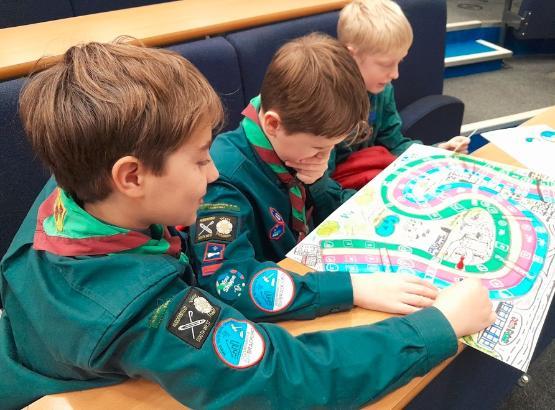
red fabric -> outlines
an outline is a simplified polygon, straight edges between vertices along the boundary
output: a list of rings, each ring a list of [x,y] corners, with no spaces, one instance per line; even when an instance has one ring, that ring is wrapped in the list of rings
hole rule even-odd
[[[371,180],[396,159],[385,147],[379,146],[374,146],[365,148],[350,155],[347,160],[337,166],[332,176],[337,181],[345,188],[360,189]]]

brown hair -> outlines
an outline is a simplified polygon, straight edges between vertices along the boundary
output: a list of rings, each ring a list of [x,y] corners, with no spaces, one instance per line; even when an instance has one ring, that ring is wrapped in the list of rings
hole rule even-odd
[[[410,24],[399,5],[391,0],[354,0],[343,8],[340,13],[337,26],[338,38],[344,45],[353,47],[358,55],[365,54],[381,54],[399,50],[408,50],[413,40],[413,32]]]
[[[264,111],[274,110],[280,115],[283,126],[288,133],[302,132],[330,138],[335,138],[348,134],[350,140],[365,137],[364,132],[368,126],[367,121],[370,105],[363,78],[348,50],[336,40],[326,34],[314,33],[286,43],[275,54],[266,72],[261,89],[261,104]]]
[[[170,51],[145,48],[124,43],[102,44],[94,42],[70,48],[59,63],[32,76],[20,94],[20,114],[28,137],[34,150],[54,175],[60,187],[84,202],[93,202],[104,199],[111,191],[111,172],[113,165],[119,158],[129,155],[137,157],[149,170],[158,175],[163,173],[166,156],[179,148],[202,124],[218,126],[223,118],[221,102],[207,81],[189,61]]]

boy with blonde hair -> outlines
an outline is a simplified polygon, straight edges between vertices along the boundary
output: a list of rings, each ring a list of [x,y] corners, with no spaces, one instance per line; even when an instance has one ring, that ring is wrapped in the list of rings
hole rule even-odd
[[[54,174],[37,199],[0,264],[0,295],[4,310],[0,319],[0,395],[3,409],[20,409],[42,395],[112,385],[138,376],[158,383],[180,402],[192,408],[358,407],[429,369],[456,351],[456,337],[475,332],[491,323],[492,313],[486,290],[475,281],[466,281],[439,294],[432,307],[403,318],[394,318],[378,324],[294,337],[278,326],[251,323],[241,313],[196,286],[196,273],[189,260],[188,237],[164,226],[193,224],[208,183],[219,177],[209,154],[212,128],[219,123],[223,113],[219,99],[206,80],[187,60],[171,52],[118,44],[92,43],[69,49],[58,64],[33,76],[21,93],[20,110],[25,129],[35,151]],[[230,227],[223,223],[219,233],[224,236]]]
[[[372,110],[368,120],[373,131],[366,140],[352,145],[342,144],[336,149],[335,164],[337,165],[349,160],[351,154],[366,148],[376,146],[385,147],[393,156],[398,156],[412,144],[421,142],[401,135],[402,123],[396,107],[393,88],[391,81],[399,77],[398,66],[407,54],[413,40],[413,34],[411,26],[399,5],[392,0],[354,0],[342,9],[339,16],[337,31],[339,41],[346,46],[355,60],[363,78],[371,103]],[[438,144],[439,147],[460,152],[467,152],[469,138],[459,136]]]

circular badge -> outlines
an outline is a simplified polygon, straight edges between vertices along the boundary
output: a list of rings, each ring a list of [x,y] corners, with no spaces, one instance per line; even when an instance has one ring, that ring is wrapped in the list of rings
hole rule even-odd
[[[262,336],[251,323],[244,321],[230,319],[220,322],[220,323],[214,332],[213,337],[213,346],[219,358],[227,365],[234,368],[245,368],[250,367],[258,363],[263,357],[265,350],[265,342]]]
[[[224,299],[230,301],[234,300],[240,297],[246,284],[244,275],[236,270],[232,269],[226,272],[225,272],[218,276],[216,283],[216,289],[219,296]]]
[[[257,273],[250,282],[250,296],[257,307],[263,311],[275,313],[285,309],[293,300],[295,289],[293,280],[289,274],[277,268],[267,268]]]
[[[228,218],[224,218],[217,222],[216,227],[217,232],[224,235],[227,235],[231,233],[233,228],[233,224],[231,222]]]

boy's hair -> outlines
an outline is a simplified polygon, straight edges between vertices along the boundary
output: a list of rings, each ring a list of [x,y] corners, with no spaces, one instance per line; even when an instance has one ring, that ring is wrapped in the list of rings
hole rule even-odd
[[[261,88],[261,104],[264,111],[274,110],[279,114],[285,131],[290,134],[300,132],[331,138],[339,137],[348,134],[351,140],[364,137],[363,133],[368,127],[367,121],[369,110],[369,101],[363,79],[356,63],[346,48],[330,36],[318,33],[313,33],[286,43],[275,54],[266,72]]]
[[[413,42],[413,34],[411,26],[399,5],[391,0],[354,0],[342,9],[339,16],[337,31],[339,40],[346,46],[354,47],[358,54],[362,53],[369,54],[384,53],[394,50],[408,49]]]
[[[166,50],[146,48],[123,43],[103,44],[93,42],[70,48],[59,63],[33,75],[23,88],[20,97],[20,113],[25,130],[34,150],[54,175],[59,186],[83,202],[94,202],[106,198],[112,190],[111,179],[112,167],[117,160],[128,155],[136,156],[155,175],[163,174],[166,157],[178,148],[202,125],[215,127],[222,123],[223,111],[219,98],[207,81],[191,63],[177,54]]]

